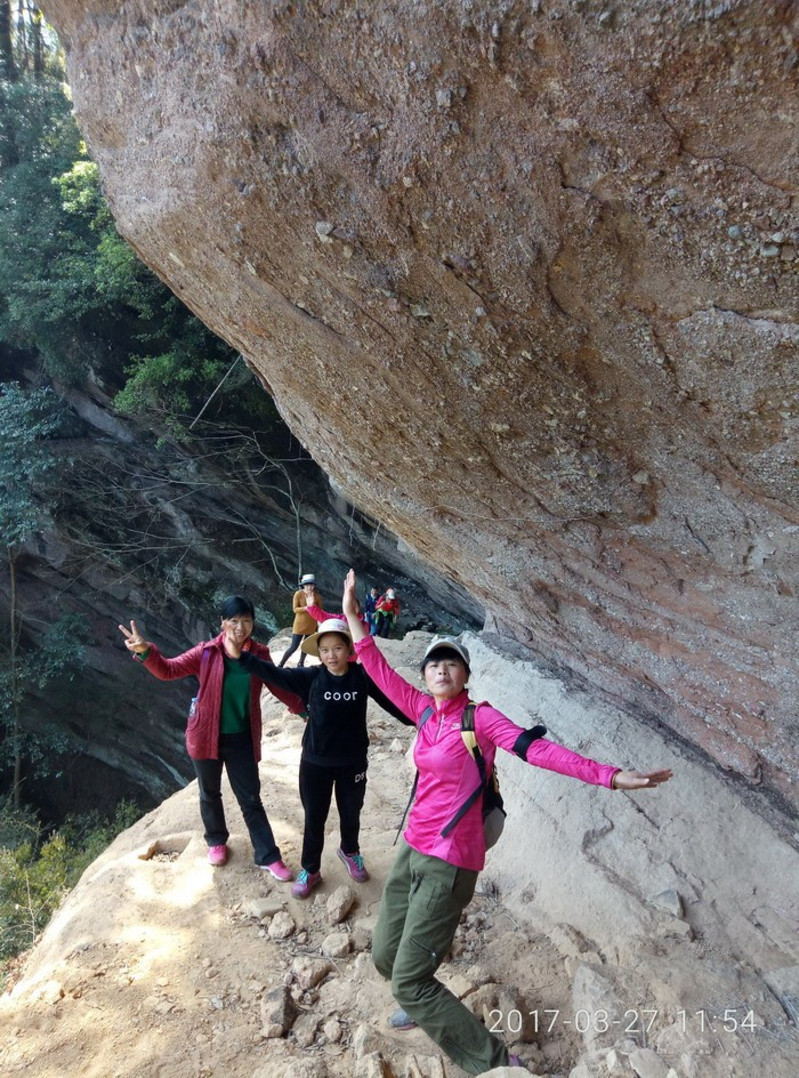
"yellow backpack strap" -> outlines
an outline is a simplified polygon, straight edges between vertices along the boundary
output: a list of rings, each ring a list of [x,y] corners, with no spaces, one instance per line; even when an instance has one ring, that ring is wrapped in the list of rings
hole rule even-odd
[[[461,718],[461,735],[464,743],[473,758],[475,758],[475,751],[479,751],[478,744],[474,728],[476,703],[472,701],[468,701]]]
[[[486,770],[485,761],[479,748],[474,729],[474,713],[477,705],[469,700],[461,716],[461,736],[478,769],[479,777],[479,784],[461,806],[454,816],[442,830],[441,835],[445,837],[449,835],[452,830],[478,798],[483,796],[486,784]]]

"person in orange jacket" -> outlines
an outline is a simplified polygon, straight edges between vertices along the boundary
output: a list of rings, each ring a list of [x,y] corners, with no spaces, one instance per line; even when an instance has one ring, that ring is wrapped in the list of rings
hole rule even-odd
[[[308,573],[301,577],[299,590],[294,593],[293,600],[294,621],[292,627],[292,638],[289,647],[284,653],[278,665],[284,667],[288,659],[300,646],[305,638],[315,633],[318,625],[315,620],[307,611],[308,605],[322,606],[323,602],[321,593],[317,590],[314,574]],[[304,666],[306,653],[302,651],[297,665]]]

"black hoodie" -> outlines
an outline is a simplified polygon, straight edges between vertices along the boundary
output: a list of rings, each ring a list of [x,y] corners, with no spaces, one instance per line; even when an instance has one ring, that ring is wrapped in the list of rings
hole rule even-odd
[[[302,759],[321,766],[354,766],[366,763],[369,742],[366,723],[368,697],[372,697],[383,709],[406,725],[413,725],[412,721],[385,696],[359,664],[351,662],[343,675],[333,675],[323,665],[307,667],[283,668],[245,652],[239,661],[251,675],[255,675],[270,687],[284,688],[299,695],[305,702],[309,715],[302,741]]]

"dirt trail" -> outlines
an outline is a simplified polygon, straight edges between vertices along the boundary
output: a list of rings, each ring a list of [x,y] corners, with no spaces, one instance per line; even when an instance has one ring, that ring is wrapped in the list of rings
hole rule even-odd
[[[24,976],[0,1011],[4,1031],[0,1067],[4,1075],[33,1074],[40,1078],[283,1078],[352,1078],[357,1063],[379,1050],[396,1075],[462,1076],[421,1032],[391,1033],[385,1023],[393,1005],[390,992],[372,968],[368,952],[383,883],[396,852],[393,843],[413,776],[404,756],[414,734],[370,704],[370,764],[361,845],[372,878],[363,885],[352,884],[356,901],[344,924],[332,925],[326,903],[338,886],[351,884],[336,854],[338,817],[332,808],[322,868],[324,884],[308,901],[292,899],[289,888],[253,866],[250,845],[231,792],[226,790],[231,856],[225,868],[214,869],[206,864],[193,783],[125,833],[87,871],[28,960]],[[453,956],[441,973],[459,991],[477,988],[480,999],[491,1005],[501,988],[506,1007],[517,991],[529,1001],[543,990],[548,1001],[569,996],[569,982],[560,956],[544,939],[529,939],[482,882],[458,932]],[[302,818],[296,783],[302,724],[272,700],[266,706],[262,773],[264,801],[287,864],[298,868]],[[283,984],[291,984],[300,1015],[287,1038],[263,1038],[262,1000]],[[302,990],[296,967],[304,959],[319,960],[325,940],[341,931],[349,937],[350,953],[330,959],[330,972],[318,987]],[[389,641],[386,649],[414,669],[425,639],[422,633],[407,643]],[[565,1074],[581,1047],[567,1039],[548,1044],[547,1053]],[[284,940],[269,936],[273,908],[286,910],[296,927]],[[528,1058],[538,1050],[525,1045]]]

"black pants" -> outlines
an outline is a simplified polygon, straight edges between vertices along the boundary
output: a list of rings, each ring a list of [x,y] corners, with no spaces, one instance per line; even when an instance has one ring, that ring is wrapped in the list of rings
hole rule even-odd
[[[334,788],[340,823],[341,847],[346,854],[359,853],[360,814],[363,806],[366,789],[366,762],[353,766],[331,767],[314,764],[301,759],[299,773],[299,784],[301,800],[305,813],[305,821],[301,865],[309,873],[319,872],[324,843],[325,828]]]
[[[248,731],[240,734],[224,734],[220,736],[219,759],[192,760],[198,781],[201,815],[205,830],[205,840],[209,846],[224,845],[229,837],[221,795],[221,782],[223,766],[226,770],[231,787],[237,800],[253,846],[255,863],[261,865],[281,859],[260,795],[260,781],[253,749],[252,734]]]
[[[278,665],[281,667],[284,666],[289,657],[295,652],[305,638],[304,634],[292,634],[291,642],[289,647],[283,655]],[[306,656],[306,652],[301,652],[297,665],[304,666]]]

